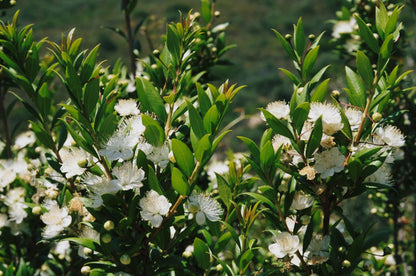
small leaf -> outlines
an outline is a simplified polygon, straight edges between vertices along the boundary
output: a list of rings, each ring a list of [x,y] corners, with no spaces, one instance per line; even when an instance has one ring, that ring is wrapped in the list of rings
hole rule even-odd
[[[173,166],[171,179],[172,185],[172,187],[180,194],[184,196],[186,196],[188,195],[190,190],[189,185],[186,178],[178,168],[174,167]]]
[[[136,84],[138,96],[141,105],[142,111],[147,111],[155,113],[161,121],[165,123],[167,119],[167,115],[163,100],[160,95],[156,88],[155,88],[151,82],[143,78],[136,78]]]
[[[311,132],[311,134],[309,140],[307,144],[306,153],[306,157],[309,158],[311,157],[315,150],[319,147],[322,137],[322,132],[323,134],[322,127],[322,117],[320,117],[315,123],[314,127]]]
[[[385,29],[387,24],[388,18],[388,14],[386,8],[382,2],[380,0],[379,5],[379,7],[376,7],[376,25],[377,31],[381,38],[384,39],[385,35]]]
[[[159,146],[163,145],[165,140],[165,135],[164,131],[158,122],[157,122],[146,114],[142,114],[142,120],[143,124],[146,128],[144,135],[147,141],[154,146],[158,147]]]
[[[209,269],[211,265],[210,256],[210,252],[209,248],[207,244],[197,237],[196,237],[193,244],[194,248],[194,255],[197,261],[198,266],[204,269]]]
[[[182,171],[187,177],[190,177],[195,167],[193,154],[186,144],[181,141],[177,139],[172,139],[172,150],[176,161],[179,167]]]
[[[272,144],[270,140],[268,140],[262,147],[260,151],[260,163],[263,170],[267,172],[270,168],[272,165],[274,161],[274,150]]]
[[[46,132],[46,131],[43,127],[43,126],[32,121],[29,121],[32,127],[32,131],[33,131],[37,139],[44,145],[48,148],[50,149],[54,149],[55,145],[55,144],[50,134]]]
[[[283,47],[286,51],[290,57],[293,61],[297,61],[297,58],[293,49],[289,43],[278,31],[273,29],[273,30],[277,36]]]
[[[189,116],[191,127],[198,139],[201,139],[206,133],[204,127],[203,121],[199,113],[190,101],[186,100],[188,101],[186,101],[189,113]]]
[[[163,195],[164,194],[161,187],[158,179],[152,166],[150,165],[148,165],[148,171],[147,178],[148,184],[150,189],[154,190],[160,194],[161,195]]]
[[[82,92],[81,82],[80,79],[71,63],[68,63],[66,67],[66,74],[67,88],[72,94],[74,98],[75,96],[75,102],[79,102],[81,100]]]
[[[201,0],[201,16],[205,23],[210,23],[211,19],[211,4],[209,0]]]
[[[197,146],[195,152],[195,159],[200,162],[204,162],[202,161],[207,158],[207,153],[208,155],[211,151],[211,144],[210,137],[212,137],[208,134],[207,134],[204,136],[198,141]]]
[[[93,73],[95,66],[96,59],[99,46],[100,45],[98,45],[94,47],[88,55],[86,59],[83,61],[83,65],[81,70],[80,77],[81,83],[84,83],[88,81],[91,77],[96,77],[91,75]]]
[[[311,97],[311,102],[319,102],[323,103],[325,101],[327,94],[328,88],[328,84],[330,79],[327,79],[320,84],[318,86],[313,93]]]
[[[348,89],[345,89],[348,95],[349,100],[351,103],[353,105],[364,109],[366,101],[366,92],[363,84],[361,80],[357,74],[348,67],[345,67],[347,80]]]
[[[293,124],[297,131],[297,133],[300,133],[301,132],[305,121],[308,117],[310,106],[309,102],[304,102],[296,107],[293,113],[292,120]]]
[[[99,78],[97,78],[90,81],[85,85],[84,90],[84,104],[87,114],[91,114],[98,102],[99,98],[100,87],[99,86],[100,81]]]
[[[220,121],[220,114],[218,110],[217,105],[213,105],[206,113],[203,119],[203,121],[204,127],[206,132],[211,133],[215,133],[216,130]]]
[[[301,82],[301,80],[295,75],[289,71],[283,68],[279,68],[279,70],[281,70],[285,75],[289,77],[289,78],[296,86],[300,84]]]
[[[358,72],[361,76],[368,90],[373,84],[373,80],[374,76],[371,63],[369,58],[361,51],[357,49],[356,60],[357,68]]]
[[[276,207],[271,200],[266,197],[263,195],[256,193],[248,192],[244,192],[246,193],[242,193],[242,195],[246,195],[250,196],[258,201],[259,201],[270,208],[272,211],[277,212],[277,208]]]
[[[249,149],[251,156],[251,158],[254,162],[259,163],[260,163],[260,152],[255,142],[248,138],[243,136],[238,136],[238,138],[244,142]]]
[[[355,158],[354,159],[350,159],[350,162],[348,162],[348,174],[351,178],[354,184],[357,183],[358,179],[359,179],[362,173],[363,164],[361,163],[359,159]]]
[[[307,79],[311,72],[316,61],[319,50],[319,45],[308,52],[303,62],[302,69],[302,75],[304,79]]]
[[[282,121],[278,119],[274,116],[268,111],[264,109],[260,108],[260,109],[263,113],[266,119],[266,120],[270,126],[276,134],[280,134],[284,136],[290,138],[288,139],[293,139],[293,135],[291,131],[289,129],[286,121]]]
[[[300,17],[297,23],[298,24],[294,26],[294,45],[296,52],[300,58],[302,56],[305,49],[305,44],[306,42],[304,30],[302,20],[302,18]]]
[[[98,240],[87,238],[70,237],[68,238],[62,239],[62,241],[70,241],[82,246],[86,247],[90,249],[95,250],[99,244],[97,241]]]
[[[374,53],[378,54],[379,50],[379,46],[377,41],[373,33],[363,20],[357,15],[355,17],[359,27],[360,36],[361,36],[368,46]]]
[[[224,178],[220,175],[216,173],[216,177],[217,181],[219,195],[222,201],[223,201],[227,208],[229,208],[231,203],[232,197],[231,189]]]
[[[175,29],[174,25],[168,25],[167,32],[166,44],[168,49],[172,56],[174,64],[178,64],[180,60],[181,42],[180,43],[181,40],[176,29]]]

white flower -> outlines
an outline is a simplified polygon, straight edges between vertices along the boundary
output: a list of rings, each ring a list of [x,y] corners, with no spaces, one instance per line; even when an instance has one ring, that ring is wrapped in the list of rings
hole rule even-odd
[[[125,136],[120,133],[116,132],[109,139],[103,149],[99,150],[99,153],[105,156],[109,161],[120,160],[130,160],[133,156],[133,149],[137,142],[136,137],[129,135]]]
[[[383,163],[383,165],[377,169],[374,173],[370,175],[365,178],[365,182],[376,183],[386,185],[391,185],[392,183],[392,179],[390,166],[385,163]]]
[[[312,265],[321,264],[325,262],[329,259],[329,251],[330,237],[329,235],[323,236],[319,234],[314,234],[314,235],[307,249],[306,255],[309,260],[309,263]]]
[[[45,208],[47,208],[48,212],[43,214],[40,218],[46,225],[43,232],[43,237],[48,238],[52,238],[56,236],[67,227],[71,224],[72,218],[68,213],[68,209],[65,207],[59,208],[59,207],[56,201],[47,201],[45,204]]]
[[[309,116],[309,121],[315,122],[318,118],[322,116],[322,122],[323,132],[328,135],[332,135],[343,128],[343,124],[339,110],[333,105],[327,103],[313,102],[310,107]]]
[[[138,115],[140,112],[138,108],[137,109],[137,104],[136,100],[132,99],[119,99],[117,104],[114,106],[114,110],[121,116]]]
[[[354,26],[356,25],[356,21],[354,17],[350,17],[352,18],[348,21],[344,20],[345,21],[338,21],[335,25],[334,23],[332,35],[335,38],[340,38],[341,36],[341,34],[345,34],[352,33],[354,30]]]
[[[323,148],[328,149],[334,147],[336,144],[334,140],[336,139],[332,136],[329,136],[325,134],[323,134],[321,140],[320,144]]]
[[[123,190],[137,189],[138,190],[143,186],[142,181],[145,177],[145,173],[142,169],[138,169],[137,166],[129,162],[127,162],[118,167],[114,168],[112,174],[118,179],[114,179],[110,181],[115,185],[117,185]]]
[[[10,219],[10,221],[14,221],[18,224],[22,223],[23,219],[27,217],[27,212],[26,214],[25,208],[27,208],[27,205],[25,203],[25,196],[26,192],[25,188],[21,187],[17,187],[10,190],[8,192],[5,196],[1,196],[4,202],[4,204],[8,206],[8,211]]]
[[[8,225],[8,218],[7,214],[4,214],[0,213],[0,235],[1,233],[1,228],[2,228]]]
[[[133,116],[128,118],[124,118],[121,122],[117,131],[118,132],[123,134],[121,135],[131,135],[137,138],[137,142],[141,141],[143,136],[146,129],[142,122],[142,118],[139,114],[139,116]]]
[[[341,153],[337,147],[332,148],[324,151],[320,153],[316,153],[314,156],[315,160],[315,164],[314,167],[317,173],[321,174],[321,178],[326,178],[331,176],[338,172],[343,171],[344,167],[345,156]]]
[[[68,261],[70,261],[70,255],[71,249],[69,241],[59,241],[55,246],[53,250],[55,254],[57,254],[59,259],[61,259],[61,260],[65,258]]]
[[[150,221],[153,227],[159,227],[163,220],[162,216],[166,215],[168,213],[171,206],[172,205],[165,196],[158,194],[155,190],[151,190],[147,192],[145,197],[140,200],[139,204],[142,209],[140,213],[144,221]]]
[[[84,173],[88,164],[89,156],[87,152],[80,148],[71,147],[71,148],[64,147],[58,152],[62,160],[61,170],[68,179],[76,175],[80,175]]]
[[[300,222],[296,220],[296,216],[288,216],[287,218],[286,216],[285,222],[288,229],[290,231],[293,233],[295,232],[295,228],[296,224],[299,224]],[[302,236],[304,235],[307,229],[307,226],[305,225],[303,225],[299,227],[295,234]]]
[[[276,243],[270,244],[268,247],[269,251],[278,258],[282,258],[286,256],[286,255],[291,256],[295,254],[299,247],[300,241],[299,242],[299,237],[295,235],[291,235],[291,234],[287,232],[283,232],[276,237]]]
[[[269,112],[278,119],[287,119],[289,115],[290,111],[289,105],[284,101],[274,101],[276,102],[272,102],[267,105],[266,110]],[[264,120],[266,120],[262,112],[261,114],[261,118]]]
[[[291,142],[289,138],[286,137],[279,134],[276,134],[272,139],[272,145],[275,152],[282,146],[285,148],[287,148],[291,146]]]
[[[388,145],[392,147],[400,147],[404,146],[405,142],[405,138],[401,131],[396,127],[391,125],[386,125],[388,126],[377,128],[376,133],[381,140]]]
[[[168,165],[169,161],[169,147],[166,145],[168,144],[165,144],[159,147],[153,147],[151,152],[148,155],[147,153],[147,158],[154,163],[163,169]]]
[[[307,177],[307,180],[314,180],[315,178],[316,172],[314,168],[310,166],[306,166],[302,168],[299,172],[299,174]]]
[[[361,123],[362,119],[362,115],[363,115],[362,111],[359,110],[354,108],[348,108],[344,110],[346,117],[347,117],[352,130],[355,131],[357,131]]]
[[[88,173],[83,177],[83,182],[91,193],[89,197],[92,201],[88,204],[94,208],[101,206],[103,202],[101,196],[104,194],[114,194],[121,190],[120,185],[116,182],[110,181],[104,176],[99,176]]]
[[[197,224],[201,225],[205,224],[206,218],[213,222],[220,220],[222,214],[222,210],[220,205],[218,202],[207,195],[201,194],[194,194],[189,197],[187,207],[188,211],[194,214],[196,213],[196,220]]]
[[[303,193],[305,192],[299,191],[295,193],[290,209],[298,210],[302,210],[308,208],[313,205],[314,201],[314,198],[310,195]]]
[[[10,164],[12,163],[12,160],[7,160],[7,161],[0,163],[0,192],[4,190],[3,189],[8,187],[16,178],[17,176],[16,172],[10,168]]]
[[[33,132],[34,131],[27,131],[22,133],[17,136],[15,142],[15,146],[19,149],[21,149],[27,146],[30,146],[34,144],[36,140],[36,138]]]

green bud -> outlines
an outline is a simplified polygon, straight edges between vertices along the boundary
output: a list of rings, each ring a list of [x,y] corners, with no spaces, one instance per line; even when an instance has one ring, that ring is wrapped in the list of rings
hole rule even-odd
[[[345,253],[346,252],[346,248],[343,246],[342,246],[338,248],[338,251],[341,253]]]
[[[292,35],[290,34],[286,34],[285,37],[286,40],[290,41],[292,39]]]
[[[120,258],[120,263],[124,265],[129,265],[131,263],[131,259],[129,255],[125,254],[123,254]]]
[[[101,238],[104,244],[105,243],[110,243],[112,240],[111,234],[107,233],[103,235],[102,234]]]
[[[338,100],[341,94],[339,90],[334,90],[331,92],[331,96],[336,99]]]
[[[160,51],[158,49],[154,49],[156,50],[152,50],[154,51],[152,52],[155,57],[156,55],[156,57],[160,55]]]
[[[42,210],[40,206],[36,206],[32,208],[32,214],[37,215],[39,215],[40,214]]]
[[[91,269],[89,266],[83,266],[81,269],[81,273],[84,275],[86,275],[90,273]]]
[[[115,225],[113,221],[111,220],[107,220],[104,224],[104,226],[103,226],[106,231],[110,231],[114,229]]]
[[[90,248],[86,247],[83,248],[83,253],[88,256],[89,255],[93,252],[92,251]]]
[[[315,36],[314,34],[310,34],[308,37],[308,38],[310,41],[314,41],[316,37]]]
[[[347,268],[351,266],[351,264],[349,260],[345,260],[342,262],[342,266]]]
[[[88,165],[88,160],[84,158],[84,159],[78,161],[77,163],[80,168],[86,168]]]
[[[378,112],[374,112],[372,116],[372,118],[374,121],[375,122],[379,122],[381,121],[383,117],[381,116],[383,115]]]

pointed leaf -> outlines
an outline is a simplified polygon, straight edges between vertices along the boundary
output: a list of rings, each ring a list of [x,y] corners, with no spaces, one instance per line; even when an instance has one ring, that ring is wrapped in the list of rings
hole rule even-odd
[[[190,101],[187,100],[186,102],[189,113],[190,125],[191,123],[191,128],[194,132],[197,138],[200,139],[206,134],[204,127],[203,121],[199,113]]]
[[[197,237],[196,237],[193,244],[194,248],[194,255],[197,261],[198,266],[206,270],[210,268],[211,264],[210,257],[210,252],[209,248],[207,244]]]
[[[288,139],[293,139],[293,135],[291,131],[289,129],[286,121],[282,121],[278,119],[274,116],[268,111],[264,109],[260,108],[260,109],[263,113],[266,119],[266,120],[270,126],[276,134],[280,134],[284,136],[290,138]]]
[[[186,196],[189,194],[190,188],[186,178],[178,168],[174,167],[173,166],[171,178],[172,186],[178,193],[184,196]]]
[[[296,26],[294,26],[294,46],[297,53],[299,57],[302,57],[305,49],[305,42],[306,44],[305,34],[302,21],[302,20],[301,16],[298,21]]]
[[[325,101],[327,94],[328,88],[328,84],[330,79],[327,79],[320,84],[318,86],[315,90],[311,96],[311,102],[319,102],[323,103]]]
[[[367,88],[368,89],[373,86],[373,82],[374,76],[371,63],[369,58],[361,51],[357,49],[356,60],[357,68],[358,72],[361,76]]]
[[[359,107],[364,109],[366,101],[366,92],[363,84],[359,76],[353,71],[348,67],[346,67],[345,66],[348,89],[345,89],[348,95],[349,100],[352,105]]]
[[[293,113],[292,120],[292,122],[297,131],[297,133],[300,133],[301,132],[305,121],[308,117],[310,106],[309,102],[304,102],[296,107]]]
[[[322,137],[323,130],[322,129],[322,117],[320,117],[315,123],[314,127],[312,130],[309,140],[307,144],[306,153],[306,157],[309,158],[311,157],[315,150],[319,147]]]
[[[360,35],[366,43],[369,48],[375,53],[378,54],[379,49],[379,45],[373,33],[363,20],[357,15],[355,16],[359,29]]]
[[[309,76],[311,72],[316,61],[319,50],[319,45],[308,52],[305,57],[302,67],[302,75],[304,79],[307,79]]]
[[[146,128],[144,135],[147,141],[154,146],[158,147],[164,144],[165,140],[165,135],[164,131],[158,122],[157,122],[146,114],[142,114],[142,120],[143,124]]]
[[[167,119],[167,115],[163,100],[160,95],[156,88],[155,88],[151,82],[143,78],[136,78],[136,85],[138,97],[141,105],[142,111],[148,111],[157,115],[161,121],[165,123]]]
[[[195,167],[193,154],[186,144],[181,141],[177,139],[172,139],[172,150],[176,161],[178,165],[181,170],[185,175],[185,176],[190,177]]]

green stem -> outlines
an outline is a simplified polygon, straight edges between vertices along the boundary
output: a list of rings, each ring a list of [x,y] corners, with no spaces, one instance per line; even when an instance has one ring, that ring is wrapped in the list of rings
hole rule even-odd
[[[127,36],[127,41],[129,49],[130,63],[131,70],[133,75],[135,75],[136,71],[136,60],[134,52],[133,38],[132,33],[130,15],[128,9],[128,0],[123,0],[123,7],[125,23]]]

